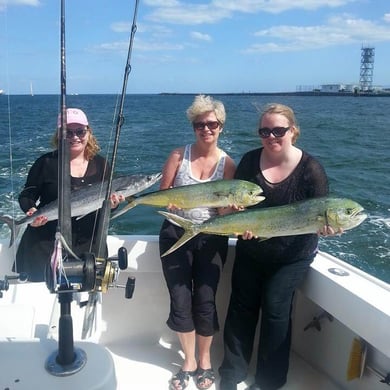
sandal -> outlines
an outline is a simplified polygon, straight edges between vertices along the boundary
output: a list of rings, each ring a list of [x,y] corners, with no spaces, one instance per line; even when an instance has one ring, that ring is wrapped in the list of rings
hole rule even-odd
[[[198,368],[196,376],[196,385],[198,389],[203,390],[208,389],[214,384],[215,380],[215,376],[214,372],[212,368],[206,369]]]
[[[195,376],[197,373],[197,369],[193,371],[183,371],[181,368],[178,373],[172,376],[170,383],[170,389],[173,390],[184,390],[188,385],[190,378],[191,377]]]

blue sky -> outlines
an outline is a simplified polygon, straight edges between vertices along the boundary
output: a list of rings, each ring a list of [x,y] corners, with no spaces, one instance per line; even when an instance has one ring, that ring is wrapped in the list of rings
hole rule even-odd
[[[373,84],[390,87],[390,0],[235,0],[140,0],[128,87],[127,93],[158,93],[162,92],[207,93],[295,91],[298,86],[315,86],[332,83],[359,83],[361,47],[367,45],[375,48]],[[66,60],[68,93],[117,93],[121,91],[135,0],[66,0]],[[60,40],[59,36],[60,0],[0,0],[0,88],[11,94],[29,94],[31,82],[35,94],[58,94],[60,90]]]

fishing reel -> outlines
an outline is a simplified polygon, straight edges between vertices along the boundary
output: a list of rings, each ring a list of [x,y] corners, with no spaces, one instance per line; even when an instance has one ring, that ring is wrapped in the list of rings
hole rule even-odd
[[[62,262],[61,267],[54,270],[52,266],[48,265],[45,272],[45,279],[47,287],[51,293],[70,292],[107,292],[109,287],[125,287],[125,298],[131,298],[134,290],[135,282],[135,278],[129,278],[125,286],[115,284],[118,279],[120,270],[125,270],[128,265],[128,255],[125,247],[120,247],[116,256],[108,258],[96,258],[93,253],[83,253],[78,259],[72,258],[68,258]]]
[[[125,286],[123,285],[115,284],[118,279],[120,270],[125,270],[128,266],[128,255],[127,251],[125,247],[121,247],[118,249],[118,253],[116,257],[111,257],[106,260],[104,259],[96,259],[97,269],[96,276],[96,280],[95,291],[107,292],[109,287],[114,287],[125,288],[125,298],[129,299],[132,298],[135,286],[135,277],[129,277]]]

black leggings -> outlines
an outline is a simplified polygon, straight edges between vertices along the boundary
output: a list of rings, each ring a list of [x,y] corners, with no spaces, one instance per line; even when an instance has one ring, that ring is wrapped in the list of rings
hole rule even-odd
[[[223,236],[199,234],[174,252],[161,258],[163,271],[170,296],[170,311],[167,323],[168,327],[177,332],[190,332],[194,330],[201,336],[212,336],[219,328],[215,299],[217,288],[224,263],[226,259],[228,238]],[[183,234],[183,229],[165,220],[161,228],[159,241],[160,247],[160,255],[170,248]]]

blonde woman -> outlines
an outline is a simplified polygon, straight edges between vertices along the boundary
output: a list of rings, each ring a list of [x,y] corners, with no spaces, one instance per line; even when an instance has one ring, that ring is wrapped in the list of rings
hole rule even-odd
[[[210,349],[214,334],[219,328],[215,302],[216,292],[227,250],[227,237],[201,234],[171,254],[162,258],[162,266],[170,296],[170,311],[167,323],[168,327],[177,333],[184,355],[184,361],[179,372],[172,377],[170,388],[174,390],[184,390],[188,385],[191,376],[199,389],[208,389],[216,381],[210,358]],[[198,95],[187,111],[187,116],[192,126],[195,138],[194,143],[173,150],[165,163],[160,188],[165,189],[172,187],[198,183],[221,179],[232,179],[235,171],[235,165],[232,159],[218,147],[218,140],[224,126],[226,117],[224,105],[210,96]],[[165,219],[160,232],[160,255],[169,249],[183,234],[183,230]],[[191,210],[177,210],[172,204],[172,210],[180,215],[199,223],[219,214],[217,209],[199,207]],[[198,350],[198,357],[195,356],[196,346]]]

